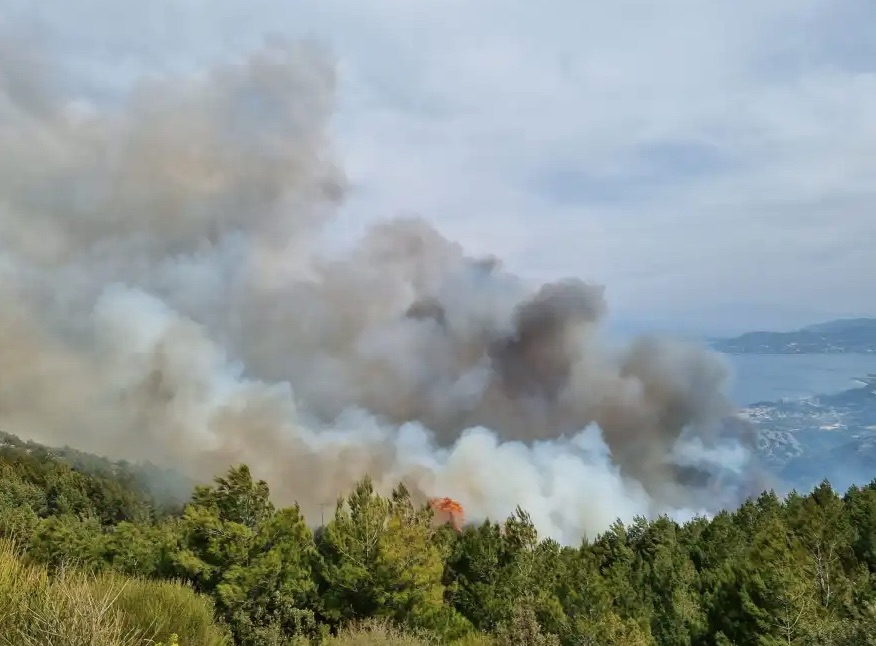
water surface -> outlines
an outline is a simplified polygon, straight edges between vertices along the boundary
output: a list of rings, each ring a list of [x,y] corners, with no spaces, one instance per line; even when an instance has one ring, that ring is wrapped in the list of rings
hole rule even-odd
[[[798,355],[778,354],[749,354],[725,355],[735,371],[729,390],[734,401],[742,407],[759,401],[773,401],[785,398],[801,398],[815,395],[837,393],[859,385],[854,379],[876,372],[876,354],[802,354]]]

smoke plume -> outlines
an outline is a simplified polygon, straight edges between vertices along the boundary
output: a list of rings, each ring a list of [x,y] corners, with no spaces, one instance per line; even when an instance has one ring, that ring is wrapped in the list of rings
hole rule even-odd
[[[220,64],[199,76],[143,80],[121,105],[97,108],[69,100],[44,60],[8,49],[0,55],[0,429],[47,442],[62,442],[107,456],[163,463],[204,481],[242,461],[269,482],[280,504],[298,500],[311,520],[367,472],[383,490],[403,481],[420,496],[451,496],[464,504],[469,520],[508,515],[518,503],[531,512],[539,530],[566,542],[606,528],[615,518],[637,514],[705,512],[744,497],[751,468],[752,439],[727,422],[733,414],[725,394],[726,367],[716,356],[684,344],[644,337],[621,349],[606,344],[599,330],[607,308],[603,288],[573,278],[538,286],[508,272],[494,259],[475,258],[419,218],[388,220],[373,227],[344,255],[325,252],[324,233],[346,191],[345,178],[327,137],[336,89],[330,60],[311,45],[270,42],[246,59]]]

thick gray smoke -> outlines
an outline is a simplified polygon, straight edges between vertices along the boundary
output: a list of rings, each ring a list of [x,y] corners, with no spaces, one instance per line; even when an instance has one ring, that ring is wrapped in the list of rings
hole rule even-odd
[[[573,279],[539,286],[510,274],[495,260],[472,258],[424,221],[408,219],[379,223],[343,257],[325,253],[322,235],[345,192],[345,180],[326,137],[334,100],[333,68],[315,47],[270,43],[246,60],[220,65],[199,77],[143,81],[123,105],[99,110],[69,101],[42,62],[7,48],[0,56],[0,429],[120,458],[153,460],[204,480],[241,461],[268,480],[281,504],[297,499],[313,519],[366,472],[384,489],[403,480],[419,494],[457,497],[472,519],[504,516],[519,503],[530,511],[540,530],[567,542],[603,528],[620,515],[703,512],[743,496],[753,443],[725,423],[732,412],[724,393],[727,369],[715,356],[682,344],[646,338],[616,350],[599,337],[606,306],[602,288]]]

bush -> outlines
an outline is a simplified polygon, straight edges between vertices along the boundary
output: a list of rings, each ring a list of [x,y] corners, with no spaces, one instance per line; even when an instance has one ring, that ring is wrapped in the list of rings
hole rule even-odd
[[[341,629],[337,635],[328,638],[324,641],[323,646],[437,646],[439,640],[427,633],[415,631],[407,631],[386,620],[370,620],[365,622],[351,624]]]
[[[499,646],[560,646],[560,639],[555,635],[543,632],[530,602],[521,598],[515,606],[511,623],[500,625],[496,636],[496,641]]]
[[[477,632],[472,632],[451,642],[451,646],[495,646],[496,642],[493,636]]]
[[[172,635],[178,636],[180,646],[217,646],[230,643],[224,633],[211,622],[212,610],[209,603],[189,589],[173,583],[156,583],[126,578],[113,574],[89,575],[73,570],[63,569],[51,576],[46,568],[24,564],[12,543],[0,541],[0,642],[2,646],[143,646],[161,639],[173,644]]]
[[[230,643],[228,636],[215,625],[212,602],[207,597],[197,594],[190,588],[178,583],[165,581],[161,582],[107,575],[95,580],[96,585],[110,589],[117,588],[120,580],[125,580],[116,597],[115,608],[122,613],[127,628],[144,630],[148,627],[150,637],[162,641],[169,640],[172,635],[176,635],[180,645],[217,646]]]

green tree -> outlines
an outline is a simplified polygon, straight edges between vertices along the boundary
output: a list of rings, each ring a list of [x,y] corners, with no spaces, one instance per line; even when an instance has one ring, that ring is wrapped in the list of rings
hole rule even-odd
[[[636,553],[635,569],[640,571],[634,578],[642,582],[641,604],[651,617],[651,630],[658,643],[673,646],[688,644],[705,630],[705,617],[700,602],[698,574],[685,545],[679,541],[679,529],[676,523],[665,517],[661,517],[650,523],[640,520],[631,534],[632,547]]]
[[[0,463],[0,537],[13,538],[25,542],[29,541],[32,534],[39,522],[40,515],[45,513],[46,504],[44,491],[40,487],[21,478],[10,465]]]
[[[158,524],[134,523],[126,521],[119,523],[106,534],[104,540],[104,558],[115,570],[130,576],[153,577],[172,577],[174,573],[174,556],[179,548],[179,539],[177,523],[170,521]]]
[[[334,623],[372,617],[383,617],[416,626],[432,626],[447,620],[443,609],[443,562],[439,547],[432,541],[431,512],[428,508],[415,508],[406,489],[400,485],[389,499],[376,495],[371,478],[364,478],[346,500],[339,500],[334,517],[319,538],[321,591],[324,615]]]
[[[70,515],[48,517],[41,520],[33,532],[28,551],[30,557],[53,568],[71,566],[92,570],[100,570],[106,568],[106,538],[98,521],[94,518],[80,519]]]
[[[814,581],[823,613],[844,612],[851,600],[855,585],[855,580],[861,576],[854,554],[855,532],[845,506],[826,480],[820,484],[809,496],[803,497],[793,495],[788,498],[787,506],[790,526],[808,557],[803,563],[806,573]]]
[[[230,469],[226,477],[216,478],[215,487],[198,487],[191,503],[186,506],[180,525],[181,547],[175,558],[179,571],[202,591],[214,596],[217,610],[231,626],[238,643],[248,646],[269,643],[279,635],[315,632],[315,616],[311,609],[315,588],[312,569],[316,554],[313,536],[297,506],[276,511],[270,501],[270,491],[264,481],[254,481],[248,468],[241,466]]]
[[[559,573],[555,570],[562,564],[551,560],[556,547],[549,543],[539,548],[537,533],[528,514],[519,508],[501,525],[487,521],[479,526],[467,528],[455,545],[447,564],[453,591],[449,599],[453,606],[480,630],[493,632],[501,622],[510,622],[516,604],[524,597],[537,604],[537,612],[557,617],[557,608],[548,608],[555,605],[550,598],[550,588]]]
[[[748,559],[738,567],[742,570],[736,583],[740,584],[742,612],[750,620],[744,624],[745,630],[732,635],[741,643],[754,643],[764,646],[800,643],[810,635],[817,622],[817,589],[813,581],[805,574],[804,565],[807,555],[799,543],[779,518],[769,518],[755,536]]]

